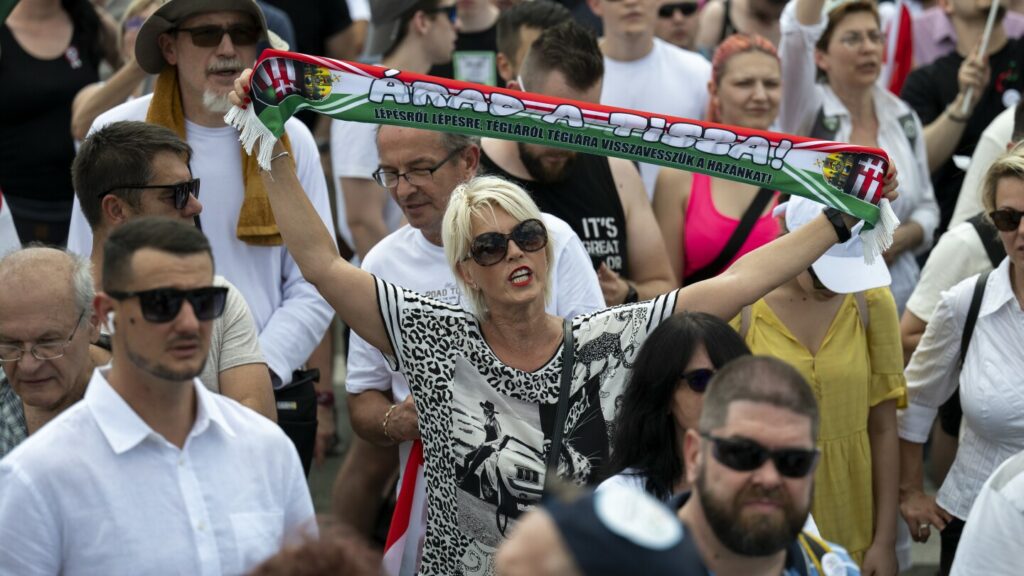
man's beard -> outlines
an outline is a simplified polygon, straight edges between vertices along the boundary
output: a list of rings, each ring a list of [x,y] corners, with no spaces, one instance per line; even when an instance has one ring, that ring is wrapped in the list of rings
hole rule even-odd
[[[809,507],[801,511],[794,506],[788,494],[781,486],[773,490],[752,485],[737,493],[731,502],[716,497],[709,491],[706,479],[706,471],[703,467],[698,473],[697,485],[701,506],[708,523],[718,540],[733,553],[745,556],[768,556],[783,550],[794,541],[801,531],[807,519]],[[778,503],[784,515],[783,519],[766,515],[749,518],[742,517],[742,505],[753,498],[770,499]]]
[[[222,113],[226,114],[231,109],[232,105],[228,96],[219,94],[211,90],[208,89],[203,92],[203,105],[206,110],[215,113]]]
[[[565,162],[559,167],[549,167],[542,162],[539,156],[534,154],[524,143],[520,142],[517,145],[522,163],[531,177],[538,182],[545,183],[558,183],[566,180],[574,165],[577,159],[576,153],[569,152],[565,153]]]

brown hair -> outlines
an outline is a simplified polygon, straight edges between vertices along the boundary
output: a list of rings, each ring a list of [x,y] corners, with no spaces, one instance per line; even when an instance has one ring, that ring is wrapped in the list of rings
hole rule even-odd
[[[855,13],[866,12],[871,14],[880,27],[880,18],[875,4],[866,0],[852,0],[840,4],[828,13],[828,22],[824,31],[815,46],[820,52],[827,52],[828,46],[837,26],[848,16]]]

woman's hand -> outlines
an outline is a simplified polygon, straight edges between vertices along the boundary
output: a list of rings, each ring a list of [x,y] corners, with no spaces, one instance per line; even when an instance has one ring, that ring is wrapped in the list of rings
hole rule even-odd
[[[934,497],[926,494],[919,490],[900,493],[900,512],[908,526],[912,538],[918,542],[926,542],[930,535],[930,528],[933,526],[939,530],[943,530],[948,522],[952,520],[952,516],[937,504]]]
[[[250,102],[249,93],[250,89],[249,80],[252,72],[252,68],[246,68],[234,82],[234,90],[228,94],[229,99],[234,106],[245,109]]]
[[[628,294],[629,286],[625,280],[603,262],[602,262],[597,270],[597,274],[606,305],[611,306],[622,304]]]
[[[888,165],[888,169],[883,179],[883,187],[882,196],[891,202],[895,201],[899,195],[897,190],[899,186],[898,172],[894,163],[890,157]],[[860,219],[842,212],[842,216],[848,228],[851,228],[859,222]]]
[[[899,569],[895,546],[895,542],[881,542],[876,540],[868,549],[865,554],[861,567],[861,574],[864,576],[897,576]]]

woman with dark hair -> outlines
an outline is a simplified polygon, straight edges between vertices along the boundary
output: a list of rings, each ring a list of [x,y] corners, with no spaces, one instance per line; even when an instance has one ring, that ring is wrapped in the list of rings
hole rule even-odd
[[[664,322],[650,335],[638,353],[633,370],[622,397],[622,403],[615,421],[615,434],[608,469],[610,476],[598,489],[615,484],[625,484],[642,489],[662,501],[667,501],[672,495],[687,489],[682,451],[682,440],[687,429],[696,427],[700,416],[703,394],[713,374],[731,360],[751,353],[739,334],[721,319],[706,313],[682,313]]]
[[[24,243],[36,241],[57,245],[65,244],[70,222],[73,194],[69,168],[75,153],[71,130],[71,103],[78,91],[86,85],[97,81],[100,62],[104,59],[115,66],[119,63],[116,26],[101,18],[89,0],[23,0],[16,4],[6,21],[0,27],[0,81],[5,86],[0,95],[0,158],[0,188],[9,204],[19,236]]]

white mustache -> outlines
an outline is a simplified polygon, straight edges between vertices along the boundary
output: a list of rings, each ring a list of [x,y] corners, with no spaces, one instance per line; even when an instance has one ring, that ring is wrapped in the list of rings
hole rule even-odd
[[[244,68],[243,63],[238,58],[232,59],[218,60],[214,62],[208,67],[207,72],[212,73],[228,70],[240,70]]]

